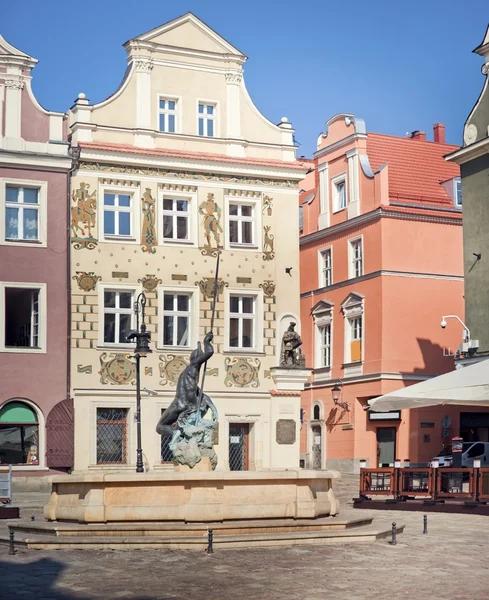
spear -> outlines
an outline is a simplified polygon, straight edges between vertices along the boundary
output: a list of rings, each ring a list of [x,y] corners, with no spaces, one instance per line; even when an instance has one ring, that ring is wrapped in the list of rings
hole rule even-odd
[[[217,262],[214,283],[213,295],[212,310],[211,320],[210,331],[213,332],[215,316],[216,305],[218,289],[218,281],[220,258],[220,252],[221,251],[217,250]],[[204,364],[204,368],[202,376],[202,380],[200,388],[200,393],[198,407],[199,407],[196,422],[199,423],[201,416],[200,416],[202,405],[204,389],[204,385],[207,365],[207,359]]]

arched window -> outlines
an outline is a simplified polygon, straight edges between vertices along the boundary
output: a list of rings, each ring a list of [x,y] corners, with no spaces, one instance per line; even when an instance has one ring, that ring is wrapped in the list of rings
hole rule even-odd
[[[39,427],[37,415],[33,409],[26,403],[19,401],[11,401],[4,405],[0,410],[0,464],[25,465],[39,465],[39,455],[38,451],[39,441]]]
[[[320,420],[320,409],[319,405],[315,405],[313,409],[313,420]]]

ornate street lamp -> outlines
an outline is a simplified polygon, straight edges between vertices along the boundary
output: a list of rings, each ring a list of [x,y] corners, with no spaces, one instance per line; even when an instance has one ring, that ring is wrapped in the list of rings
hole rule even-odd
[[[140,473],[144,472],[142,453],[141,428],[141,391],[140,368],[140,360],[152,352],[149,343],[152,335],[146,330],[145,315],[146,297],[144,293],[140,293],[134,305],[134,311],[136,315],[136,330],[132,330],[127,337],[128,341],[136,341],[136,346],[134,350],[136,365],[136,406],[137,428],[137,449],[136,472]],[[141,326],[140,323],[140,316],[141,318]]]
[[[347,402],[344,402],[340,401],[342,390],[343,385],[341,381],[339,382],[342,385],[340,386],[337,381],[331,391],[332,395],[333,403],[341,408],[345,411],[349,411],[349,406]]]

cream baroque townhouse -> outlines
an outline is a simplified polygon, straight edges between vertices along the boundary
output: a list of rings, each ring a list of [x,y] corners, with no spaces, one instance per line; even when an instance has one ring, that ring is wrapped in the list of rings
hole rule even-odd
[[[0,382],[0,465],[12,465],[15,475],[45,474],[51,469],[67,470],[73,466],[73,406],[70,396],[68,373],[69,348],[68,337],[68,284],[69,246],[67,239],[68,216],[67,211],[68,173],[71,163],[68,151],[65,115],[45,110],[36,100],[31,87],[32,71],[38,60],[13,46],[0,35]]]
[[[157,435],[154,425],[174,397],[179,374],[188,363],[190,353],[211,327],[211,303],[218,255],[220,262],[214,332],[215,354],[207,366],[205,391],[212,397],[220,413],[217,439],[218,469],[244,470],[299,467],[300,393],[305,374],[279,369],[281,336],[292,321],[299,324],[299,185],[306,168],[296,160],[292,125],[283,117],[277,126],[266,119],[251,102],[242,77],[246,56],[190,13],[126,42],[128,67],[120,88],[105,101],[93,105],[81,93],[70,111],[71,146],[77,157],[71,182],[72,386],[75,409],[75,469],[134,469],[136,458],[136,418],[134,344],[127,343],[127,333],[136,326],[134,303],[143,291],[146,297],[146,320],[151,336],[151,354],[142,360],[142,444],[145,470],[154,471],[172,467],[168,440]]]

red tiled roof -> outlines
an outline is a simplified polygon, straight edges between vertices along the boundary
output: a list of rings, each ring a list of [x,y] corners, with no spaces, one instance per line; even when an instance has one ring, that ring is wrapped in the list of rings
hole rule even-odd
[[[389,196],[391,201],[399,200],[408,203],[443,205],[453,207],[453,201],[447,194],[440,182],[460,176],[460,169],[458,165],[445,161],[443,156],[459,148],[452,145],[391,136],[373,133],[368,133],[367,140],[367,152],[371,166],[374,171],[387,162],[389,169]]]
[[[179,158],[238,164],[281,168],[300,171],[307,169],[306,165],[299,161],[287,161],[246,158],[231,157],[227,155],[167,149],[154,149],[142,148],[130,145],[96,142],[80,142],[79,145],[81,149],[118,152],[129,154],[174,158]]]

